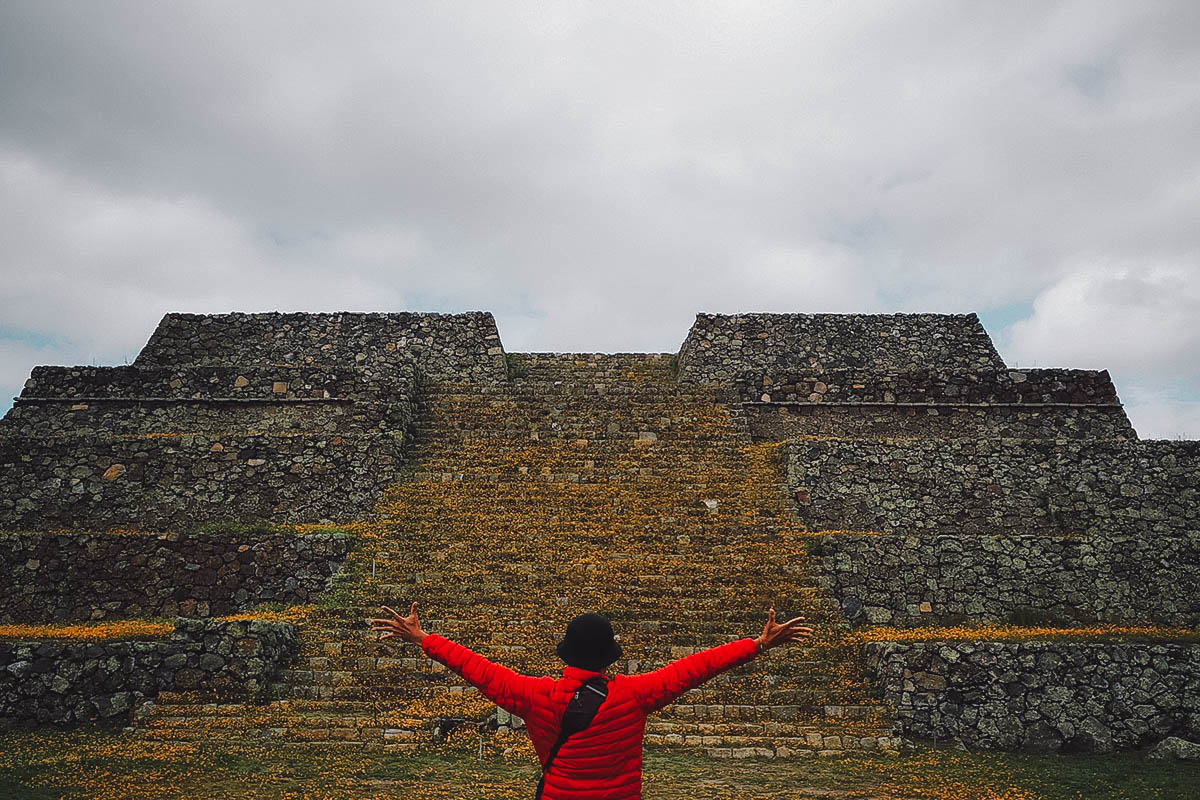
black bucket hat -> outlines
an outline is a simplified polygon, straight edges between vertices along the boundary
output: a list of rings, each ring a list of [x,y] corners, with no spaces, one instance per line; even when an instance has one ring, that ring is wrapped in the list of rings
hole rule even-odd
[[[623,651],[616,642],[610,621],[604,616],[594,613],[585,613],[571,620],[566,629],[565,635],[557,646],[557,654],[568,665],[582,669],[601,672],[609,665],[622,657]]]

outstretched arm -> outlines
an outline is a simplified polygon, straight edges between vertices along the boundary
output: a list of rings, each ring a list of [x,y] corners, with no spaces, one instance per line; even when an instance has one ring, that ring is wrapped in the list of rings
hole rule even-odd
[[[776,624],[773,600],[766,625],[761,636],[752,639],[748,637],[689,655],[652,672],[632,676],[634,696],[647,714],[663,708],[685,692],[695,688],[719,673],[750,661],[759,653],[791,641],[798,641],[812,635],[812,628],[799,626],[805,619],[799,616],[781,625]]]
[[[390,608],[382,606],[392,617],[368,620],[373,631],[380,632],[380,639],[397,638],[420,645],[424,653],[461,676],[469,683],[477,687],[484,696],[509,712],[525,718],[529,713],[534,685],[538,679],[531,676],[521,675],[508,668],[491,661],[463,646],[435,633],[427,633],[420,628],[416,613],[417,603],[413,602],[409,616],[402,617]]]

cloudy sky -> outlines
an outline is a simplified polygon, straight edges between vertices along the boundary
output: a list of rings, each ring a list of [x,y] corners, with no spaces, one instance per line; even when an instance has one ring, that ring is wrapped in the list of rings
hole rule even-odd
[[[1108,368],[1142,438],[1200,437],[1200,2],[716,2],[478,3],[0,2],[0,11],[0,410],[37,364],[122,364],[132,360],[164,312],[491,310],[508,350],[676,351],[696,312],[978,312],[1010,366]]]

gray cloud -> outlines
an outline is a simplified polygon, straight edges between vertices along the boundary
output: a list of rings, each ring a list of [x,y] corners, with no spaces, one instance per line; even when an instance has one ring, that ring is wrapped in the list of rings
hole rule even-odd
[[[1200,83],[1200,5],[1177,3],[835,4],[524,4],[5,3],[0,13],[0,211],[5,217],[1,384],[17,390],[32,364],[131,358],[165,311],[492,309],[509,349],[675,350],[696,311],[987,311],[1029,303],[1029,318],[992,332],[1010,361],[1109,368],[1142,436],[1200,435],[1193,319],[1200,266]],[[54,350],[23,345],[22,331],[50,337]]]

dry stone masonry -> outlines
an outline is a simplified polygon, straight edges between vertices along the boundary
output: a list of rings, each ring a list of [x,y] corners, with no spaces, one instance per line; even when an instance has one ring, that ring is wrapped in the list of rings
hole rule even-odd
[[[13,528],[138,527],[154,530],[178,529],[209,520],[298,522],[347,522],[360,516],[394,480],[402,459],[402,439],[389,433],[327,435],[166,433],[154,436],[69,436],[54,440],[7,438],[0,444],[1,464],[12,492],[0,506],[0,519]]]
[[[216,315],[167,314],[131,367],[36,367],[12,410],[0,426],[0,479],[9,487],[0,497],[0,524],[10,528],[129,527],[168,530],[217,517],[251,520],[343,522],[362,517],[398,476],[419,382],[426,377],[491,382],[506,378],[503,353],[491,314],[232,314]]]
[[[93,643],[0,641],[0,716],[21,722],[63,725],[93,720],[127,722],[131,712],[143,699],[156,697],[160,692],[208,690],[230,701],[261,696],[275,674],[295,656],[297,627],[284,622],[203,620],[178,618],[172,636],[159,640],[110,641]]]
[[[871,644],[865,652],[844,634],[854,626],[1004,622],[1137,623],[1196,627],[1200,616],[1200,444],[1138,439],[1106,370],[1010,368],[974,314],[699,314],[677,354],[505,353],[491,313],[166,314],[132,366],[38,366],[0,428],[0,618],[33,622],[182,614],[174,642],[10,642],[0,647],[0,715],[53,723],[125,716],[142,695],[162,701],[135,723],[148,736],[165,739],[271,737],[408,751],[456,726],[477,724],[510,736],[514,720],[476,719],[452,709],[472,693],[457,677],[368,637],[361,621],[373,604],[420,599],[441,612],[429,625],[522,670],[546,673],[564,614],[597,608],[613,614],[629,656],[618,670],[642,671],[762,625],[755,603],[784,592],[829,638],[693,690],[647,726],[648,743],[700,748],[715,756],[796,755],[896,747],[896,735],[958,740],[968,747],[1100,751],[1146,747],[1168,736],[1197,739],[1197,645],[1099,642]],[[309,603],[335,582],[341,593],[295,631],[295,658],[287,630],[219,629],[200,617],[272,603]],[[282,534],[278,522],[370,525],[364,538]],[[212,705],[221,688],[264,700],[249,723],[236,705]],[[218,521],[262,524],[254,534],[220,535],[202,526]],[[533,625],[528,608],[550,609]],[[546,546],[568,536],[572,548]]]
[[[312,364],[358,365],[387,374],[398,364],[413,362],[431,379],[493,381],[506,379],[504,354],[494,319],[490,313],[436,314],[408,312],[390,313],[271,313],[189,314],[166,314],[133,364],[138,366],[277,364],[307,365]]]
[[[759,402],[744,404],[743,410],[755,440],[774,441],[820,436],[859,439],[899,438],[978,439],[1041,439],[1046,438],[1135,439],[1136,435],[1123,409],[1118,405],[1058,407],[1050,414],[1045,408],[1023,404],[982,406],[976,405],[892,404]]]
[[[885,531],[911,535],[960,534],[1101,534],[1134,531],[1156,538],[1200,530],[1200,442],[1079,440],[949,439],[884,440],[798,439],[787,442],[788,482],[797,497],[798,513],[810,528]]]
[[[819,545],[822,568],[851,623],[911,627],[965,622],[1004,623],[1025,620],[1070,623],[1137,623],[1192,627],[1200,626],[1200,531],[1151,538],[1137,533],[1062,537],[1034,534],[916,536],[840,534],[822,536]]]
[[[491,711],[481,712],[461,679],[408,647],[364,639],[361,621],[377,604],[424,603],[426,625],[522,673],[557,674],[561,668],[553,649],[567,619],[586,609],[610,613],[626,654],[613,671],[645,673],[688,653],[760,631],[768,597],[777,591],[791,609],[832,630],[846,627],[796,556],[803,553],[780,479],[775,446],[753,444],[723,388],[678,385],[669,354],[531,354],[509,354],[510,380],[503,386],[466,386],[446,380],[425,383],[408,456],[417,469],[388,494],[381,519],[347,560],[346,607],[332,608],[305,624],[298,660],[280,676],[276,702],[247,722],[235,709],[207,714],[203,698],[165,702],[143,722],[147,736],[172,740],[218,736],[257,740],[267,733],[287,739],[310,738],[380,749],[413,749],[455,727],[487,727]],[[689,693],[647,724],[647,744],[692,747],[719,756],[769,755],[780,757],[857,749],[895,749],[887,708],[871,698],[854,647],[835,639],[782,657],[761,659]],[[498,748],[511,734],[497,730]]]
[[[1001,369],[1005,366],[975,314],[745,314],[735,315],[699,314],[679,351],[679,375],[684,381],[737,385],[758,378],[795,374],[798,370],[817,372],[855,368],[864,373],[901,372],[929,369]]]
[[[997,370],[917,370],[899,373],[884,373],[859,368],[763,375],[756,382],[745,376],[734,381],[734,386],[746,403],[853,403],[857,404],[943,406],[992,405],[1058,406],[1106,404],[1119,405],[1116,392],[1107,371],[1043,369],[1019,371]]]
[[[909,644],[889,642],[866,645],[867,656],[906,735],[941,741],[957,741],[972,749],[1103,753],[1121,749],[1139,749],[1173,735],[1200,742],[1200,645],[1031,642],[936,642]]]
[[[237,613],[263,603],[306,604],[317,598],[345,559],[351,543],[346,533],[296,534],[254,530],[243,534],[217,532],[104,534],[100,533],[0,533],[0,621],[29,623],[168,616],[206,617]]]

